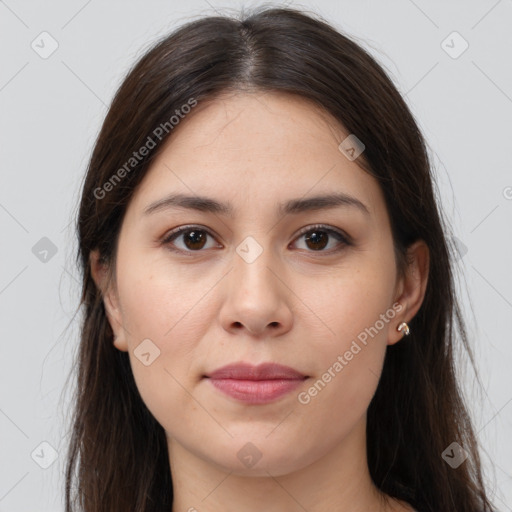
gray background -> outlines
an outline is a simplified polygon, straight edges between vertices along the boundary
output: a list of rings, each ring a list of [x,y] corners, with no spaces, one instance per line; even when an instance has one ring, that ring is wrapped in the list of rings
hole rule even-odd
[[[73,319],[79,299],[79,277],[74,261],[76,247],[71,219],[75,212],[81,182],[92,146],[111,98],[130,66],[154,40],[186,21],[202,15],[257,5],[249,3],[189,0],[186,6],[177,2],[75,0],[47,2],[0,0],[0,177],[0,224],[1,228],[0,301],[1,376],[0,399],[0,512],[63,511],[63,478],[70,383],[66,381],[78,341],[77,318]],[[500,511],[512,511],[512,339],[512,276],[511,271],[512,166],[510,162],[512,106],[512,0],[429,2],[423,0],[369,1],[322,1],[291,5],[315,10],[370,50],[390,74],[408,102],[429,143],[444,208],[460,249],[460,284],[473,347],[483,386],[481,394],[466,359],[459,361],[467,398],[472,410],[491,492]],[[470,46],[460,55],[465,40]],[[59,47],[48,57],[53,44]]]

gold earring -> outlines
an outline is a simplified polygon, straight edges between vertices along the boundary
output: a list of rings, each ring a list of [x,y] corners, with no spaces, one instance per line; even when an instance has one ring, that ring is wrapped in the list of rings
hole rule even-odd
[[[407,323],[406,322],[402,322],[397,328],[398,331],[401,332],[403,330],[404,335],[406,336],[410,334],[410,329]]]

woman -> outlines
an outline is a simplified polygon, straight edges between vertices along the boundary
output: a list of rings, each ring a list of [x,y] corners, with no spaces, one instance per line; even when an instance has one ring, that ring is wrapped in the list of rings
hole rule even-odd
[[[78,221],[79,255],[83,276],[84,317],[78,362],[77,399],[67,470],[66,511],[303,511],[490,511],[491,505],[483,484],[477,442],[455,376],[452,351],[458,335],[471,356],[455,295],[447,238],[436,203],[425,142],[409,110],[389,78],[367,52],[318,17],[290,9],[263,9],[242,20],[214,16],[189,23],[155,45],[132,69],[115,96],[96,143],[84,183]],[[77,468],[77,493],[70,492]]]

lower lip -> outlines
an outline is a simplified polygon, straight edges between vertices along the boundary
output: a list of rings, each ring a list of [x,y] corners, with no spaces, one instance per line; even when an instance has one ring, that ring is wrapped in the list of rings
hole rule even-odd
[[[230,396],[240,401],[252,404],[262,404],[271,402],[288,393],[300,386],[304,379],[287,379],[265,380],[248,380],[226,379],[215,379],[207,378],[217,389]]]

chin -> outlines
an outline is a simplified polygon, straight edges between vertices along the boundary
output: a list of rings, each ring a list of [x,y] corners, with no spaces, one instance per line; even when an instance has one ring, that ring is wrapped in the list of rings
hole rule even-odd
[[[277,444],[265,440],[266,432],[258,441],[245,436],[244,440],[239,439],[230,439],[227,446],[221,446],[216,453],[202,454],[210,461],[224,470],[240,476],[266,477],[271,476],[282,476],[301,469],[314,462],[314,457],[304,451],[304,446],[300,445],[294,446],[285,446],[282,441],[278,440]]]

